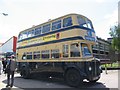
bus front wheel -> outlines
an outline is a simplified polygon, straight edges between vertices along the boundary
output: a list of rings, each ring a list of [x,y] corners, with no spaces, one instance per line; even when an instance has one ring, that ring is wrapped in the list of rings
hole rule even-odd
[[[68,85],[72,86],[73,87],[77,87],[82,81],[81,75],[80,74],[78,70],[73,69],[69,69],[69,71],[68,69],[65,75],[65,79]]]

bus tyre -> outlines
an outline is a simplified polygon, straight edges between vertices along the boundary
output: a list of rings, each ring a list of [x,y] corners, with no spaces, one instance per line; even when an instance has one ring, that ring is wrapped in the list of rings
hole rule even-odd
[[[30,71],[27,69],[23,69],[22,71],[22,75],[24,79],[29,79],[30,77]]]
[[[73,87],[77,87],[82,81],[81,75],[80,75],[79,71],[78,71],[74,69],[71,69],[67,70],[67,71],[65,75],[65,79],[68,85],[69,85]]]

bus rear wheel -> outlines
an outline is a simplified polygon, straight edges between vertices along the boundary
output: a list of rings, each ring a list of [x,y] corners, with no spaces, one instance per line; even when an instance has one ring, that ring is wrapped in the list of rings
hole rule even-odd
[[[82,81],[81,75],[80,75],[79,71],[78,71],[74,69],[70,69],[66,72],[65,77],[65,79],[68,85],[72,86],[73,87],[77,87]]]

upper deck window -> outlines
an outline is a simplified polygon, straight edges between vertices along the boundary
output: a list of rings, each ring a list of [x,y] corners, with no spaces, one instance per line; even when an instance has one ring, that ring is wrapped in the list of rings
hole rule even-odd
[[[35,30],[35,35],[40,35],[41,33],[41,27],[37,28]]]
[[[22,32],[24,33],[20,33],[18,37],[20,41],[21,40],[27,38],[27,34],[29,33],[25,32]]]
[[[42,33],[46,33],[50,31],[50,24],[46,24],[48,25],[44,25],[42,31]]]
[[[59,20],[52,23],[52,30],[55,30],[61,28],[61,20]]]
[[[92,22],[86,18],[79,16],[77,16],[78,22],[79,25],[83,27],[90,28],[88,29],[93,29]]]
[[[71,26],[72,24],[72,18],[70,17],[63,19],[63,27]]]
[[[18,37],[18,40],[21,40],[22,38],[22,34],[20,33]]]
[[[88,28],[93,29],[93,26],[91,21],[87,19],[86,20],[88,27]]]
[[[27,32],[25,32],[22,34],[23,38],[23,39],[27,38]]]
[[[28,30],[28,37],[31,37],[35,35],[35,34],[34,30],[30,30],[29,32]]]

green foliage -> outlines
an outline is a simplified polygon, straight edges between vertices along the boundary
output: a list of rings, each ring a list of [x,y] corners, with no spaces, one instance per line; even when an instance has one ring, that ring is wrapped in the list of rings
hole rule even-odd
[[[115,27],[110,28],[110,32],[109,33],[111,37],[117,37],[117,31],[116,33],[117,26],[113,26]]]
[[[104,67],[111,68],[118,68],[119,67],[119,63],[117,61],[116,63],[106,64],[101,65],[102,68],[106,68]]]
[[[112,43],[112,47],[116,50],[120,52],[120,27],[116,26],[112,27],[114,28],[110,28],[110,33],[109,33],[112,38],[113,38]]]

